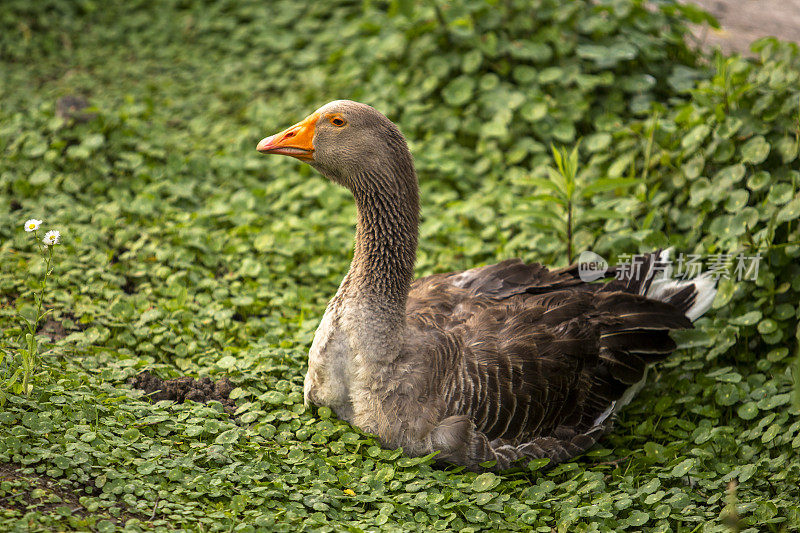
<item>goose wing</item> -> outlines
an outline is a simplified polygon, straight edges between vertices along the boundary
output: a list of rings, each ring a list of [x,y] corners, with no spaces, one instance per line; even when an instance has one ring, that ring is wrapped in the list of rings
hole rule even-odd
[[[520,443],[535,437],[584,432],[606,420],[609,410],[631,385],[642,380],[647,363],[665,358],[675,347],[668,330],[691,327],[691,323],[675,305],[640,296],[641,287],[582,283],[570,269],[550,271],[538,264],[527,265],[516,259],[459,273],[435,275],[416,281],[408,297],[408,330],[425,339],[434,352],[433,361],[448,415],[466,415],[488,439]]]

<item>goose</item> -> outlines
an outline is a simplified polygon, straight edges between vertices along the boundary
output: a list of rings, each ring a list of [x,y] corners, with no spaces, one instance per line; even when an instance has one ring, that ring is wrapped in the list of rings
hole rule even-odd
[[[291,156],[310,165],[331,181],[350,190],[358,208],[354,253],[348,272],[326,309],[310,348],[304,387],[305,405],[327,406],[341,419],[377,436],[384,447],[401,448],[409,456],[435,455],[436,460],[460,465],[472,470],[505,470],[537,458],[552,466],[586,452],[611,428],[614,415],[644,383],[647,367],[667,357],[677,346],[668,332],[692,327],[692,322],[709,309],[716,293],[715,283],[707,275],[688,280],[670,279],[668,251],[635,256],[628,277],[620,266],[609,268],[603,278],[592,283],[583,281],[577,265],[555,270],[514,259],[458,272],[434,274],[414,280],[419,220],[418,180],[409,149],[397,126],[370,105],[339,99],[322,106],[304,120],[257,143],[258,152]]]

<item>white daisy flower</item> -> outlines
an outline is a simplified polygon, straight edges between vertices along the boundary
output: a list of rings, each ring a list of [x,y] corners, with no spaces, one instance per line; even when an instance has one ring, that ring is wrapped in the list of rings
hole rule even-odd
[[[37,219],[28,219],[24,224],[24,228],[26,232],[30,232],[35,231],[39,228],[42,223],[42,221]]]
[[[51,230],[46,233],[43,239],[43,243],[49,246],[59,244],[60,232],[57,230]]]

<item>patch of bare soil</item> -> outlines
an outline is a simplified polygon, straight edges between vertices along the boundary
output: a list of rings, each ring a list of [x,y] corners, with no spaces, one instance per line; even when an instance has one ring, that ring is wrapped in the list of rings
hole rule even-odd
[[[47,317],[44,321],[40,322],[36,332],[47,336],[54,342],[63,339],[71,333],[85,329],[87,325],[78,324],[71,313],[68,312],[61,315],[59,321],[51,315]]]
[[[183,377],[167,380],[163,380],[147,371],[129,379],[129,384],[135,388],[143,390],[148,393],[150,398],[155,401],[166,400],[181,402],[188,400],[204,403],[214,400],[220,401],[228,414],[232,415],[235,409],[235,402],[228,397],[234,387],[228,378],[223,378],[215,382],[207,377],[196,379],[188,377]]]
[[[48,318],[40,324],[38,332],[51,338],[52,341],[56,341],[65,338],[70,332],[59,322],[51,318]]]
[[[96,113],[88,113],[83,111],[91,106],[87,98],[81,95],[67,95],[58,99],[56,103],[56,115],[66,120],[72,120],[77,123],[84,123],[96,118]]]
[[[83,517],[96,516],[97,512],[91,513],[81,504],[78,495],[57,480],[47,476],[31,475],[22,473],[18,465],[11,463],[1,463],[0,468],[0,508],[13,510],[24,514],[31,511],[37,511],[44,514],[59,513],[59,508],[68,508],[71,514]],[[120,525],[133,518],[143,521],[153,520],[153,517],[146,517],[122,510],[118,517],[107,516],[103,518]]]

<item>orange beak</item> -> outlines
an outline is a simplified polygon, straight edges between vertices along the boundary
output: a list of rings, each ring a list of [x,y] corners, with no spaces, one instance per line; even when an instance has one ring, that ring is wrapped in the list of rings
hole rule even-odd
[[[258,144],[256,148],[260,153],[271,154],[288,155],[304,161],[312,161],[314,149],[313,140],[316,123],[320,114],[314,113],[298,123],[281,132],[261,140]]]

